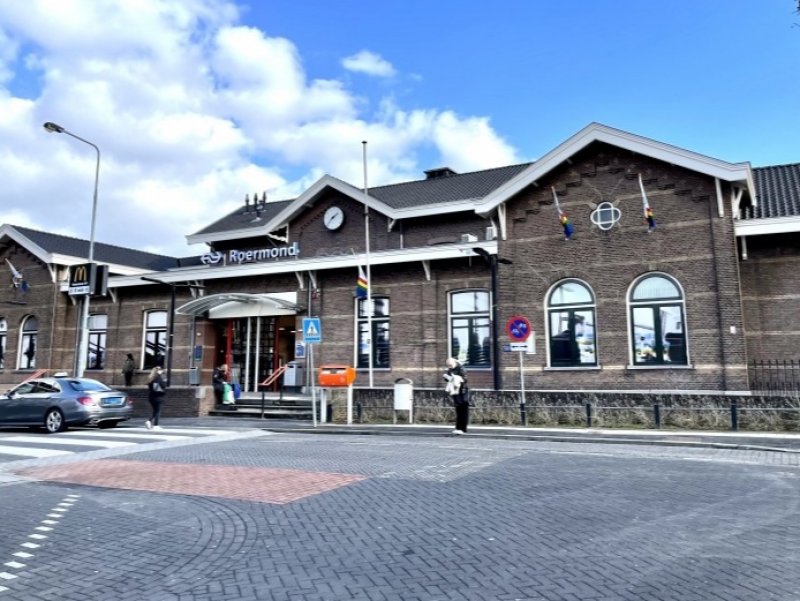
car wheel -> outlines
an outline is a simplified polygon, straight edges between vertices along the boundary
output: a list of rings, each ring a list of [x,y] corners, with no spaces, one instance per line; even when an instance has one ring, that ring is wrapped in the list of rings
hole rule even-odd
[[[51,409],[45,414],[44,426],[47,433],[56,433],[65,429],[64,417],[60,410],[56,409]]]
[[[98,428],[104,429],[108,429],[116,427],[118,423],[117,421],[103,421],[98,424]]]

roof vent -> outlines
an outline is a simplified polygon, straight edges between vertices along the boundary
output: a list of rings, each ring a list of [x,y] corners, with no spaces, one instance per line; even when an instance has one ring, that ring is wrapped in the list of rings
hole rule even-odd
[[[442,167],[424,171],[427,180],[435,179],[457,175],[457,173],[448,167]]]

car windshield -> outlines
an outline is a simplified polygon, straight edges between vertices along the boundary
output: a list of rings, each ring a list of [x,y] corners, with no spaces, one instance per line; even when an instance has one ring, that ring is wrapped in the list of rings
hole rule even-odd
[[[70,379],[66,381],[67,385],[74,391],[82,391],[86,392],[97,391],[106,391],[111,390],[108,386],[98,381],[90,379]]]

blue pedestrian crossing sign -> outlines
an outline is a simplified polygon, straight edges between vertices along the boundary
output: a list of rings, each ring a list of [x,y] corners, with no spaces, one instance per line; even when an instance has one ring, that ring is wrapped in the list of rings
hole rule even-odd
[[[303,318],[303,322],[302,325],[304,342],[309,343],[317,343],[321,342],[321,327],[320,318],[313,317],[315,318]]]

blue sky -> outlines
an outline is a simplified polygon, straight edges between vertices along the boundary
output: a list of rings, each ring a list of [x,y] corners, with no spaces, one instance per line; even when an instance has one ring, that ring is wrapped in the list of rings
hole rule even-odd
[[[201,254],[204,246],[187,246],[185,237],[235,208],[248,193],[267,190],[271,199],[292,198],[326,172],[361,185],[361,140],[368,140],[371,185],[422,178],[422,170],[445,165],[461,172],[536,159],[593,121],[728,161],[749,161],[755,166],[799,162],[800,21],[795,0],[676,0],[666,3],[625,0],[499,0],[495,2],[407,0],[267,1],[248,4],[211,0],[65,0],[61,2],[9,0],[0,4],[0,186],[4,222],[88,239],[94,160],[93,149],[65,136],[45,133],[40,124],[52,120],[100,146],[102,154],[97,240],[176,255]]]

